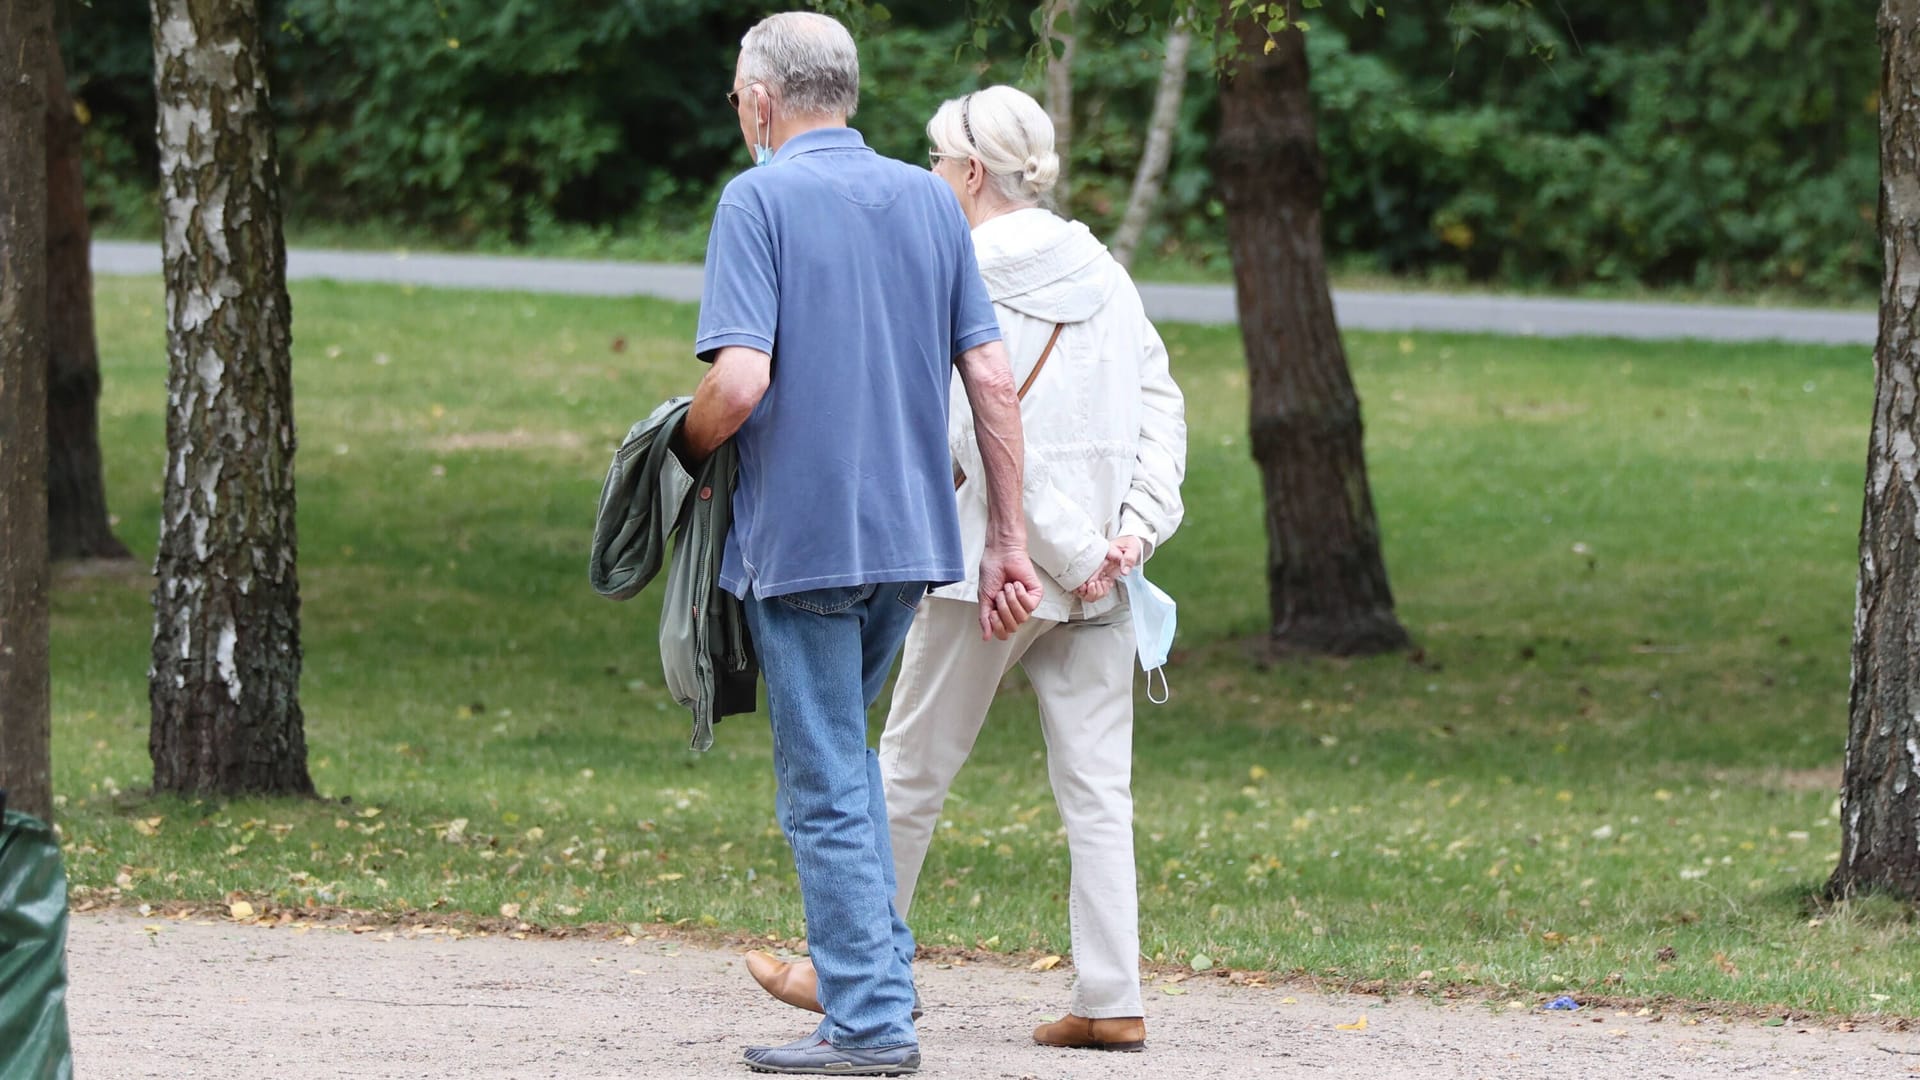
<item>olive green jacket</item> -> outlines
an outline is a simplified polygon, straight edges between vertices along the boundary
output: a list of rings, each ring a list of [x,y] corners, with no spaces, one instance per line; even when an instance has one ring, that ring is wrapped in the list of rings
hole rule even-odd
[[[729,440],[690,474],[671,446],[686,418],[691,398],[672,398],[633,426],[614,455],[599,501],[589,565],[590,584],[600,595],[619,600],[632,598],[659,573],[671,537],[675,545],[660,616],[659,643],[666,689],[693,712],[692,750],[710,749],[713,725],[723,717],[755,710],[758,672],[740,600],[719,586],[718,576],[732,515],[732,496],[737,477],[737,450]]]

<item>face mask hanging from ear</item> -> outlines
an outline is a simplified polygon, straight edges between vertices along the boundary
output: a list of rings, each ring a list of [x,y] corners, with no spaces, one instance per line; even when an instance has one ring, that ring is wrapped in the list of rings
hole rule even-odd
[[[1148,678],[1148,699],[1157,704],[1163,704],[1170,698],[1170,691],[1164,671],[1176,631],[1176,604],[1168,594],[1147,580],[1140,565],[1136,565],[1125,578],[1139,661]],[[1154,697],[1153,675],[1159,673],[1161,696]]]
[[[768,129],[764,137],[761,131],[762,125],[756,108],[755,125],[755,133],[757,141],[754,147],[754,161],[756,166],[765,166],[771,163],[773,157],[770,142],[770,122],[766,125]]]

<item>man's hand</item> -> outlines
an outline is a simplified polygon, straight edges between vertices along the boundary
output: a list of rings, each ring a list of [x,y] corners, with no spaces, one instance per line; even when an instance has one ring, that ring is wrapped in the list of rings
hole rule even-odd
[[[1136,536],[1123,536],[1111,542],[1109,551],[1101,566],[1088,581],[1075,590],[1075,594],[1084,601],[1096,601],[1107,595],[1118,581],[1132,571],[1139,563],[1144,552],[1143,542]]]
[[[1037,610],[1042,596],[1041,582],[1022,548],[996,548],[990,546],[983,556],[980,571],[980,597],[982,640],[996,639],[1005,640]]]

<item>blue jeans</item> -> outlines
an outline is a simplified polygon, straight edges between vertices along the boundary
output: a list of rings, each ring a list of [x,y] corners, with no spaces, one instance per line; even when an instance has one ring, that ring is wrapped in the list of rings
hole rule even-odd
[[[836,1047],[871,1048],[918,1043],[911,1019],[913,937],[893,905],[895,878],[883,788],[876,753],[867,745],[867,711],[878,696],[927,587],[922,583],[886,583],[815,590],[745,603],[745,613],[767,689],[777,786],[776,812],[793,852],[805,911],[810,951],[826,1016],[817,1033]]]

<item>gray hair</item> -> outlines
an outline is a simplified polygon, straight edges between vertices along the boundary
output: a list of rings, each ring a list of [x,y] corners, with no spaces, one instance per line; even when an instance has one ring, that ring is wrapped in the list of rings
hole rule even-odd
[[[937,152],[979,158],[997,192],[1010,203],[1038,206],[1058,179],[1060,161],[1055,151],[1053,124],[1045,111],[1031,96],[1012,86],[998,85],[943,103],[927,125],[927,134]]]
[[[749,29],[741,41],[740,74],[744,79],[765,83],[791,112],[807,115],[853,115],[858,105],[859,63],[854,41],[844,26],[829,16],[806,12],[787,12],[769,16]]]

